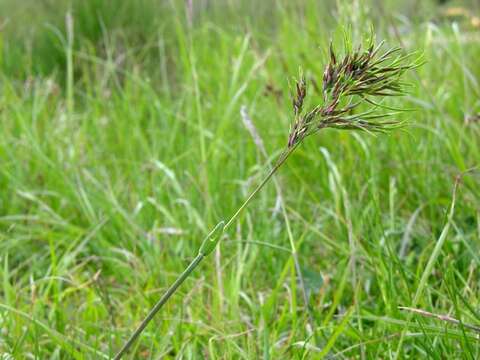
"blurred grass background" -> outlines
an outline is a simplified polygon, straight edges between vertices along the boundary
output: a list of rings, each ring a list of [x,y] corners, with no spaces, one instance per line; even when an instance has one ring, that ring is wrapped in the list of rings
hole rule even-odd
[[[378,41],[422,53],[427,64],[408,76],[413,85],[408,97],[390,100],[389,105],[416,110],[400,115],[411,124],[406,130],[379,137],[328,130],[307,141],[279,174],[309,299],[307,311],[289,249],[284,219],[275,208],[278,196],[273,185],[265,189],[217,251],[185,285],[143,335],[130,358],[246,359],[311,358],[479,358],[478,334],[464,327],[406,313],[397,306],[412,306],[438,314],[447,314],[469,324],[479,324],[479,170],[467,172],[458,188],[452,220],[447,222],[455,176],[479,165],[480,103],[479,97],[480,7],[476,1],[293,1],[213,0],[179,1],[129,0],[121,1],[3,0],[0,4],[0,350],[4,358],[109,358],[194,255],[202,238],[214,224],[232,214],[265,173],[265,162],[242,123],[240,107],[244,105],[272,157],[285,145],[291,116],[288,84],[302,66],[310,82],[320,82],[330,39],[341,49],[344,31],[358,44],[369,35],[373,25]],[[421,281],[426,265],[448,222],[451,227],[425,286]]]

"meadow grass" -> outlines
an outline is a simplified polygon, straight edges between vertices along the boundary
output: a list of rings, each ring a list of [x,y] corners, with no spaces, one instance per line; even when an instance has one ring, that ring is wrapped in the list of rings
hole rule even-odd
[[[0,3],[0,295],[0,351],[4,358],[110,358],[160,296],[197,253],[201,240],[218,221],[228,218],[268,171],[268,163],[243,124],[240,109],[244,105],[272,161],[285,146],[292,117],[288,84],[302,66],[307,80],[321,82],[330,39],[341,49],[344,28],[357,43],[375,27],[377,38],[407,51],[421,51],[426,64],[407,76],[412,85],[407,96],[387,101],[389,106],[415,109],[398,117],[409,124],[406,130],[379,137],[327,129],[305,140],[277,175],[229,231],[215,252],[181,288],[137,341],[129,358],[365,358],[479,358],[480,344],[474,327],[479,325],[480,203],[479,196],[480,94],[479,77],[480,33],[467,18],[444,18],[444,8],[433,2],[367,2],[264,1],[253,10],[254,1],[219,1],[167,2],[142,1],[142,8],[129,1],[116,9],[101,1],[73,3],[71,41],[65,20],[69,2],[23,2],[21,7],[9,0]],[[310,312],[305,307],[289,243],[294,241],[307,292]],[[410,307],[459,320],[459,324],[399,308]],[[286,208],[283,213],[278,205],[279,188]],[[480,13],[476,5],[467,4],[471,14]],[[117,10],[117,17],[105,16]]]

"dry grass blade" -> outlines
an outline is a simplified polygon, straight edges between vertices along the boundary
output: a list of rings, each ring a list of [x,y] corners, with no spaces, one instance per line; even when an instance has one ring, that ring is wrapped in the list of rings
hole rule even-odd
[[[435,314],[424,310],[415,308],[399,306],[399,310],[402,310],[421,315],[421,316],[438,319],[439,320],[451,323],[456,325],[463,326],[463,327],[480,333],[480,326],[470,325],[472,324],[466,324],[457,319],[452,317],[448,315]]]

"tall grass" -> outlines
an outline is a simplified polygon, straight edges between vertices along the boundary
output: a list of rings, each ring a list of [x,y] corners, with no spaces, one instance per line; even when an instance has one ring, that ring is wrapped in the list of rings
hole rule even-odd
[[[354,51],[348,43],[343,58],[338,58],[330,43],[330,59],[324,70],[322,82],[322,101],[317,100],[312,102],[307,95],[308,86],[302,71],[298,80],[296,80],[292,96],[293,120],[286,146],[269,172],[234,213],[228,221],[220,221],[202,242],[197,255],[162,296],[114,357],[119,360],[128,351],[150,322],[182,284],[200,264],[202,260],[214,251],[228,229],[234,225],[242,213],[285,163],[298,146],[309,136],[329,128],[344,130],[354,130],[372,133],[386,133],[401,126],[401,122],[394,120],[381,120],[398,114],[398,112],[390,113],[377,113],[377,109],[392,109],[382,104],[384,98],[404,95],[405,84],[401,78],[404,73],[420,65],[409,61],[410,55],[395,55],[402,49],[394,48],[380,53],[383,43],[376,45],[371,38],[368,48],[363,51],[360,44]],[[303,294],[306,311],[310,312],[310,306],[289,224],[288,217],[284,216],[290,243],[292,256]],[[369,109],[359,110],[362,105],[369,105]],[[285,216],[285,208],[282,200],[282,211]],[[350,262],[355,266],[354,256]]]
[[[478,325],[479,202],[478,172],[467,172],[457,190],[454,215],[427,277],[422,276],[446,224],[455,176],[479,164],[479,126],[474,117],[479,111],[478,30],[467,21],[442,17],[442,10],[435,2],[382,2],[385,12],[372,2],[359,2],[361,13],[346,3],[304,1],[262,2],[261,11],[252,12],[248,2],[196,2],[192,25],[188,24],[184,2],[165,2],[163,9],[168,16],[153,16],[155,31],[146,31],[147,40],[123,43],[118,39],[134,37],[127,27],[106,28],[100,40],[83,38],[81,17],[72,12],[74,21],[73,80],[74,107],[70,116],[66,111],[66,65],[51,54],[32,51],[35,37],[65,38],[65,17],[68,6],[48,14],[39,2],[29,3],[29,13],[38,14],[36,21],[26,19],[9,0],[2,3],[0,25],[7,16],[11,19],[0,34],[2,46],[0,92],[0,248],[1,260],[0,351],[13,357],[91,358],[112,356],[131,329],[193,257],[201,239],[218,219],[232,213],[265,173],[259,152],[241,123],[240,106],[245,104],[269,154],[278,155],[290,123],[290,100],[286,84],[302,63],[307,81],[322,70],[330,37],[340,47],[339,28],[349,26],[361,36],[374,24],[379,38],[391,45],[403,43],[406,50],[423,50],[427,63],[408,78],[414,85],[404,103],[393,99],[388,105],[419,109],[399,118],[416,120],[406,131],[379,138],[346,134],[328,130],[306,141],[278,176],[312,309],[314,328],[310,327],[289,248],[284,216],[275,211],[275,188],[269,185],[225,240],[212,262],[206,262],[138,342],[131,357],[317,358],[324,355],[335,357],[394,358],[398,350],[399,357],[474,358],[479,354],[477,334],[468,328],[402,311],[399,306],[416,308],[436,314],[446,314],[466,324]],[[58,47],[58,53],[66,57],[64,42],[53,40],[45,45]],[[356,276],[352,277],[351,254],[356,258]],[[131,25],[149,29],[148,20]]]

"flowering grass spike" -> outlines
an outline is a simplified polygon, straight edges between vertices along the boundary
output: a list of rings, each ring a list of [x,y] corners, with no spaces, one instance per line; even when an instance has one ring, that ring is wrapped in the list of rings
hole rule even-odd
[[[393,48],[380,55],[380,50],[383,43],[375,47],[372,43],[366,51],[360,47],[354,52],[346,54],[342,60],[338,60],[332,45],[330,45],[330,60],[324,71],[322,85],[323,101],[308,111],[303,111],[305,99],[307,95],[307,87],[305,78],[302,73],[296,84],[296,93],[293,98],[293,107],[295,120],[290,132],[287,146],[291,148],[302,142],[304,138],[324,128],[331,128],[377,132],[384,132],[396,127],[402,123],[395,120],[386,121],[381,119],[389,118],[398,113],[376,113],[376,109],[384,107],[372,99],[389,96],[399,96],[404,94],[404,88],[406,84],[401,81],[401,77],[405,71],[413,68],[418,65],[408,62],[410,55],[397,55],[401,48]],[[358,112],[359,106],[366,103],[372,106],[369,110]]]

